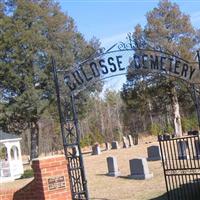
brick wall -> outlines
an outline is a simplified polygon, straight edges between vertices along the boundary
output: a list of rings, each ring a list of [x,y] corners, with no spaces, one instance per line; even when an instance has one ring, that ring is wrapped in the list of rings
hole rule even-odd
[[[67,168],[67,162],[64,156],[56,156],[52,157],[49,157],[41,159],[37,159],[33,160],[32,165],[32,167],[34,171],[34,180],[24,187],[16,191],[16,189],[12,191],[1,191],[0,198],[0,200],[72,200],[71,195],[70,186]]]

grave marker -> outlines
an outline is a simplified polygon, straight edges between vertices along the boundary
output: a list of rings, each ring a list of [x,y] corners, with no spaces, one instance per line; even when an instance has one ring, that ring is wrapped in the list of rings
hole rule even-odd
[[[110,150],[111,148],[110,143],[108,142],[105,143],[105,148],[106,150]]]
[[[111,143],[112,149],[119,149],[119,146],[117,141],[114,141]]]
[[[130,147],[134,146],[133,145],[133,139],[131,135],[128,135],[129,148]]]
[[[147,150],[148,157],[147,160],[150,161],[154,161],[161,160],[161,157],[160,150],[159,146],[155,145],[148,147]]]
[[[92,155],[100,155],[101,154],[101,150],[99,144],[94,144],[96,145],[92,146]]]
[[[150,173],[149,170],[148,164],[146,158],[136,158],[129,161],[130,166],[130,170],[131,174],[129,177],[129,178],[142,180],[145,179],[149,179],[153,177],[153,173]]]
[[[186,141],[180,140],[182,141],[177,141],[178,155],[178,159],[182,160],[190,158],[189,157],[189,155],[187,155],[187,146]]]
[[[111,176],[112,176],[116,177],[120,175],[120,172],[118,168],[117,161],[116,157],[112,156],[113,157],[107,157],[107,162],[108,170],[108,174],[106,175]]]
[[[126,137],[124,135],[122,139],[123,139],[123,148],[128,148],[128,142]]]

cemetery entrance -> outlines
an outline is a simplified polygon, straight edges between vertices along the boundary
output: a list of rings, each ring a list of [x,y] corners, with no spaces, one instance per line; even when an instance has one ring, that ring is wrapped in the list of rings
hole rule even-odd
[[[189,62],[172,53],[162,49],[161,47],[151,47],[149,46],[144,49],[140,49],[136,46],[131,34],[128,34],[125,42],[120,42],[115,44],[107,50],[102,48],[89,57],[88,59],[67,70],[58,67],[52,58],[52,62],[54,73],[54,78],[57,97],[57,101],[60,118],[61,129],[64,149],[66,157],[68,161],[68,167],[71,186],[72,198],[74,200],[89,200],[89,196],[87,188],[87,182],[84,168],[83,159],[80,146],[80,132],[77,113],[77,102],[78,94],[88,88],[92,89],[93,85],[108,78],[127,74],[127,70],[130,69],[137,71],[141,70],[166,76],[171,76],[186,81],[193,86],[195,95],[196,95],[195,85],[200,84],[200,62]],[[186,139],[161,140],[160,141],[163,159],[163,163],[168,193],[176,187],[180,185],[189,189],[189,187],[181,184],[189,183],[186,180],[193,182],[198,186],[198,175],[196,169],[199,169],[199,158],[194,152],[199,148],[198,140],[199,142],[198,136],[192,136],[186,140]],[[183,159],[178,163],[175,155],[181,156],[180,151],[182,152],[186,145],[191,146],[189,153],[193,156],[194,161],[186,159],[183,152]],[[175,190],[167,196],[172,199],[172,195],[177,199],[183,196],[176,196],[177,192]],[[200,113],[199,104],[196,102],[198,116],[200,121]],[[180,170],[180,174],[176,174],[176,170]],[[187,177],[182,177],[180,176],[186,173]],[[177,182],[180,177],[182,181]],[[171,145],[176,142],[178,145]],[[186,197],[183,193],[180,194]],[[198,57],[199,60],[199,54],[197,53]],[[185,193],[187,190],[183,190]]]

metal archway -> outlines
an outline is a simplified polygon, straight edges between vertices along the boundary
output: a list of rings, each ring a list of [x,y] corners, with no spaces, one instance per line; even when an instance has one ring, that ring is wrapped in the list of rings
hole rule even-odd
[[[86,175],[85,174],[83,159],[80,146],[80,133],[76,108],[75,103],[75,96],[81,91],[93,84],[108,78],[127,74],[127,68],[131,67],[135,70],[146,70],[155,73],[162,73],[163,75],[172,76],[185,80],[193,86],[194,98],[197,98],[197,92],[195,85],[200,84],[200,58],[198,50],[197,53],[198,62],[189,62],[170,52],[166,51],[164,52],[161,47],[151,48],[153,47],[148,46],[144,49],[137,48],[134,44],[131,34],[128,34],[126,41],[117,43],[107,50],[101,49],[92,55],[87,59],[68,70],[56,68],[56,63],[52,57],[52,62],[58,109],[60,120],[63,145],[66,158],[68,161],[68,169],[71,187],[72,197],[73,200],[89,200]],[[124,66],[122,59],[122,52],[126,54],[128,52],[132,53],[128,57],[128,59],[132,56],[132,60],[128,60],[128,65]],[[198,100],[196,104],[198,112],[198,117],[200,122],[200,106]],[[65,93],[65,97],[61,97],[61,91]],[[64,86],[64,90],[61,90],[61,85]]]

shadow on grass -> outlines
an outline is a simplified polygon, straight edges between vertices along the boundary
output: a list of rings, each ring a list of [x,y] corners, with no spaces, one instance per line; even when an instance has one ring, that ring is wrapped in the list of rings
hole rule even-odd
[[[97,176],[109,176],[106,174],[94,174]]]
[[[147,200],[200,200],[200,179],[197,179],[192,182],[180,185],[180,187],[172,190],[167,194],[168,193],[165,193],[160,196],[153,198]],[[129,176],[119,176],[115,178],[120,178],[127,179],[131,180]],[[108,200],[110,199],[102,198],[91,198],[91,200]],[[109,176],[106,174],[97,174],[97,176]],[[156,185],[155,187],[157,187]]]
[[[122,179],[134,180],[134,179],[130,178],[130,176],[128,175],[127,176],[119,176],[119,178],[122,178]],[[139,179],[138,181],[140,181]],[[135,179],[136,180],[136,179]]]
[[[106,177],[111,177],[111,178],[122,178],[122,179],[128,179],[131,180],[131,178],[129,176],[120,176],[119,174],[118,176],[112,176],[107,173],[107,174],[96,174],[96,176],[106,176]],[[132,179],[133,180],[133,179]]]
[[[179,188],[171,190],[168,194],[166,193],[161,196],[150,199],[148,200],[168,200],[167,195],[169,198],[169,200],[177,200],[175,199],[182,200],[200,200],[200,179],[196,180],[192,183],[182,184]]]
[[[90,200],[110,200],[112,199],[102,198],[90,198]]]
[[[92,151],[91,150],[89,151],[82,152],[83,155],[91,155]]]
[[[167,198],[167,194],[166,193],[161,196],[154,198],[148,199],[151,200],[169,200]]]

